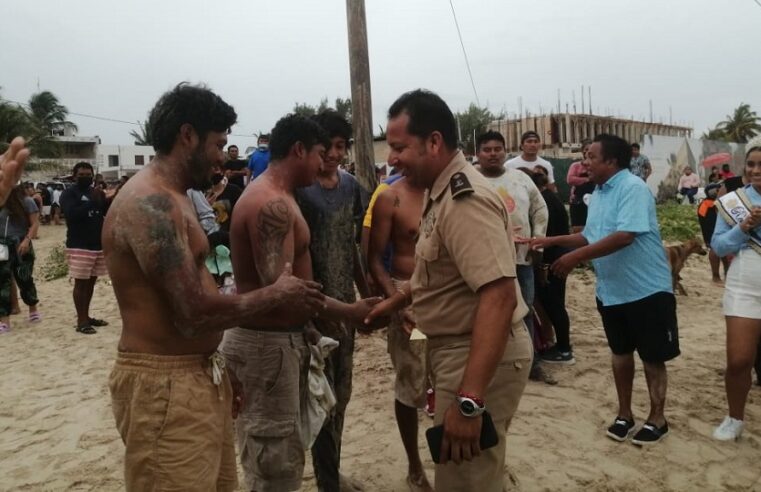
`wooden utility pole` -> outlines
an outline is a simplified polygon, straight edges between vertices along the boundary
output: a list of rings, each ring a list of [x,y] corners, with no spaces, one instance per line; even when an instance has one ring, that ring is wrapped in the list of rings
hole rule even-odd
[[[355,174],[359,182],[367,191],[372,192],[377,185],[375,162],[374,161],[372,111],[366,16],[364,0],[346,0],[348,32],[348,41],[350,61],[350,75],[352,106],[352,123],[354,135]]]

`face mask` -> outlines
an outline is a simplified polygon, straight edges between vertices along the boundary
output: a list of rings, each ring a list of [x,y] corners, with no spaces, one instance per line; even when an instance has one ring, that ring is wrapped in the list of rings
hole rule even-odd
[[[216,173],[212,175],[211,181],[213,185],[216,185],[220,183],[223,179],[224,175],[219,173]]]
[[[77,180],[77,186],[83,189],[87,189],[91,186],[93,182],[93,178],[91,177],[78,177]]]
[[[264,151],[268,150],[269,144],[267,143],[260,143],[258,147],[259,150]]]

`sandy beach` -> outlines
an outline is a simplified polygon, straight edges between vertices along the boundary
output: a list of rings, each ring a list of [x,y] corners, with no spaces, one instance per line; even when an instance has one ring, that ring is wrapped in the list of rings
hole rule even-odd
[[[614,443],[603,434],[617,412],[607,345],[594,301],[594,276],[588,272],[576,272],[569,280],[567,305],[572,319],[572,338],[577,364],[548,368],[560,383],[556,386],[530,382],[506,440],[509,490],[674,491],[761,491],[761,388],[754,385],[748,400],[745,433],[739,443],[718,443],[710,434],[726,413],[723,381],[725,328],[721,309],[722,289],[711,285],[707,258],[692,256],[681,274],[689,296],[677,297],[682,356],[669,364],[669,389],[666,413],[671,430],[668,439],[652,448],[640,449],[628,443]],[[91,337],[75,333],[71,285],[67,279],[37,282],[44,320],[35,326],[26,323],[26,311],[12,318],[12,332],[0,336],[0,396],[0,491],[123,491],[122,467],[123,446],[113,423],[107,386],[121,325],[111,285],[101,279],[96,287],[91,314],[112,323]],[[355,358],[354,394],[348,410],[343,450],[343,472],[364,483],[367,491],[405,491],[406,460],[393,416],[393,376],[382,331],[371,336],[359,336]],[[64,243],[65,227],[44,226],[35,245],[39,267],[53,246]],[[638,361],[634,395],[635,417],[640,425],[647,414],[648,402],[644,378]],[[430,478],[434,469],[421,432],[420,446]],[[304,490],[315,490],[312,469],[308,462]],[[429,427],[432,420],[420,414],[421,429]]]

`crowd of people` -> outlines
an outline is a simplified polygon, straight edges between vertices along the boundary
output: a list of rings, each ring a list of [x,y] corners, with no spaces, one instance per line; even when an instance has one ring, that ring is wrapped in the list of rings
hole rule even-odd
[[[558,196],[552,163],[540,157],[541,136],[531,130],[521,136],[521,154],[508,160],[504,136],[489,130],[476,138],[476,165],[469,163],[458,147],[456,122],[448,105],[432,91],[416,90],[403,94],[388,108],[387,138],[392,175],[369,197],[347,168],[352,129],[347,120],[331,109],[310,118],[291,114],[280,119],[246,163],[226,138],[238,115],[222,98],[203,86],[180,84],[161,97],[149,114],[156,157],[146,168],[113,190],[98,183],[92,166],[83,162],[73,167],[74,184],[49,201],[66,217],[68,258],[79,334],[92,334],[107,322],[90,317],[89,308],[97,278],[109,273],[123,321],[117,358],[109,379],[115,423],[125,445],[126,489],[233,490],[237,487],[236,453],[249,491],[299,490],[310,449],[317,487],[323,491],[361,490],[363,485],[340,470],[345,412],[351,398],[355,335],[387,327],[388,352],[394,368],[394,412],[408,461],[407,482],[412,491],[503,491],[506,435],[529,379],[556,384],[541,364],[574,364],[570,321],[565,302],[567,276],[578,266],[592,264],[597,279],[595,296],[610,351],[618,404],[605,435],[641,446],[656,444],[670,432],[666,416],[667,362],[680,355],[677,313],[669,264],[661,240],[653,196],[646,183],[653,167],[636,145],[607,133],[582,143],[583,159],[569,168],[570,214]],[[748,143],[744,176],[736,188],[712,192],[714,223],[703,226],[706,243],[728,266],[724,303],[727,327],[726,391],[730,411],[713,436],[721,440],[739,439],[761,328],[761,140]],[[31,270],[41,205],[17,181],[28,153],[18,138],[2,158],[0,227],[6,229],[0,246],[0,330],[9,323],[11,276],[16,280],[31,320],[40,318]],[[635,350],[642,361],[650,402],[650,411],[639,426],[632,408]],[[425,409],[434,418],[428,441],[436,465],[433,480],[426,476],[419,450],[418,411]],[[696,175],[686,170],[680,187],[692,203]]]

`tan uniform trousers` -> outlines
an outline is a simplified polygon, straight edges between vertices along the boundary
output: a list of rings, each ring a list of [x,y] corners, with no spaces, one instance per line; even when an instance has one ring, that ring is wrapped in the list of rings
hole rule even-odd
[[[469,462],[464,462],[458,465],[451,462],[444,465],[435,465],[435,488],[437,492],[503,492],[505,471],[506,433],[512,418],[517,408],[528,379],[533,351],[526,327],[522,321],[512,326],[504,355],[485,394],[486,407],[494,422],[499,439],[498,445],[482,452],[480,456]],[[460,386],[470,351],[471,334],[460,336],[448,336],[428,338],[428,350],[436,396],[436,409],[434,425],[442,424],[445,413],[454,400]]]

